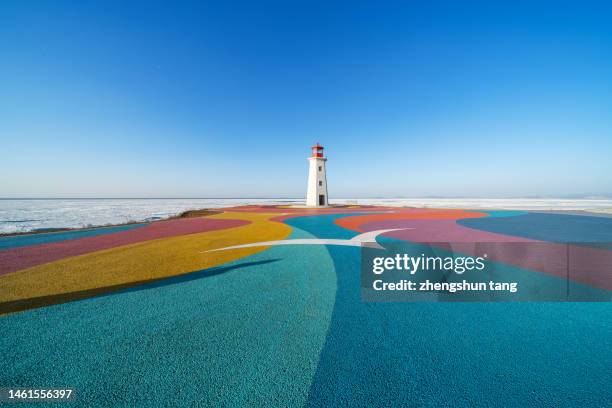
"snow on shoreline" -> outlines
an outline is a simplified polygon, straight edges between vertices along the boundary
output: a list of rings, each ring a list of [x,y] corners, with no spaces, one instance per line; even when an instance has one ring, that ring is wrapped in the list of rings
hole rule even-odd
[[[488,209],[527,210],[537,211],[539,210],[554,211],[595,211],[608,212],[612,211],[612,199],[540,199],[512,198],[408,198],[386,199],[372,199],[336,200],[344,203],[348,201],[364,205],[379,205],[436,208]],[[329,202],[335,203],[336,199]]]
[[[0,200],[0,233],[26,232],[49,228],[77,228],[153,220],[167,218],[189,210],[208,208],[218,208],[252,204],[264,204],[279,205],[303,203],[303,199],[246,199],[50,199],[46,200],[8,199]],[[497,209],[544,211],[585,211],[612,214],[612,200],[602,199],[481,199],[473,198],[457,199],[435,198],[403,199],[375,199],[330,199],[330,204],[348,204],[446,208]]]
[[[163,219],[177,215],[185,211],[206,208],[215,208],[251,204],[285,204],[288,200],[236,199],[51,199],[47,200],[0,200],[0,233],[26,232],[50,228],[78,228],[109,225]]]

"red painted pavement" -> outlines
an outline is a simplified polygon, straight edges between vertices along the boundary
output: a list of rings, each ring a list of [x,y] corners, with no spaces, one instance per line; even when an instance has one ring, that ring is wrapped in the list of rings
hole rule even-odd
[[[51,262],[70,257],[145,241],[176,236],[230,228],[249,224],[251,221],[243,220],[196,218],[180,219],[154,222],[140,228],[104,235],[31,246],[16,248],[0,252],[0,275],[6,274],[37,265]]]
[[[472,256],[481,256],[486,253],[489,260],[517,266],[528,270],[537,271],[562,278],[568,278],[577,282],[605,289],[612,290],[612,281],[609,275],[609,265],[612,265],[612,251],[584,246],[533,240],[525,238],[472,229],[458,224],[455,220],[445,219],[405,219],[401,219],[372,222],[358,226],[363,231],[398,228],[413,228],[415,229],[386,233],[385,236],[412,242],[428,244],[457,253],[461,253]]]

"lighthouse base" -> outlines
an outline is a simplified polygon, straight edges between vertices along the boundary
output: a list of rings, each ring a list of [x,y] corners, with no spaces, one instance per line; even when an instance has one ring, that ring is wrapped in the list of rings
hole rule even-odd
[[[293,205],[283,206],[283,208],[307,209],[319,209],[336,208],[345,208],[346,206],[347,205],[339,204],[328,204],[324,206],[312,206],[305,204],[295,204]]]

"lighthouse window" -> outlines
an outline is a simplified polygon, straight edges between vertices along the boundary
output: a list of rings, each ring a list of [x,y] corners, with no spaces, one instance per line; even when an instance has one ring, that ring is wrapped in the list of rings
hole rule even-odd
[[[322,166],[318,166],[318,171],[322,171]]]
[[[322,186],[322,181],[319,181],[319,186]]]

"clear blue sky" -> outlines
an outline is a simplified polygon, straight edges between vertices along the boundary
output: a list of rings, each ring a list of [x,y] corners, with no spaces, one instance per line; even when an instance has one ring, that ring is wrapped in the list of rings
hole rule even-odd
[[[418,196],[532,196],[611,195],[612,186],[612,7],[603,2],[461,2],[331,2],[327,1],[177,2],[4,1],[0,2],[0,197],[299,197],[305,195],[309,146],[320,141],[327,148],[330,197]]]

